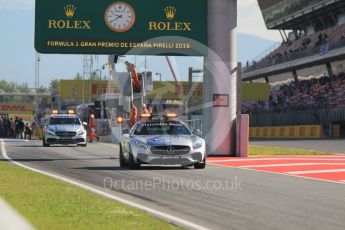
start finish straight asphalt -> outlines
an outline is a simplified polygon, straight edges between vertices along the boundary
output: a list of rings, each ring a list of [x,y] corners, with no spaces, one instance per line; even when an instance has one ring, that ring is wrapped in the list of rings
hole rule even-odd
[[[64,177],[131,201],[141,205],[194,223],[209,229],[287,229],[345,229],[345,185],[341,183],[336,183],[262,171],[256,170],[264,168],[261,163],[268,164],[275,168],[272,164],[285,164],[281,167],[291,167],[287,164],[300,164],[288,172],[293,172],[298,175],[303,163],[329,163],[337,169],[339,165],[333,165],[330,163],[344,163],[336,157],[319,157],[314,161],[300,159],[288,161],[273,160],[267,163],[267,159],[252,161],[247,160],[234,162],[225,160],[233,160],[224,158],[210,159],[205,170],[195,170],[191,168],[176,168],[145,167],[139,170],[131,170],[120,168],[118,161],[118,147],[111,145],[106,145],[95,143],[89,144],[87,148],[69,146],[41,147],[42,143],[37,141],[18,143],[5,143],[5,148],[8,156],[15,161],[30,167]],[[236,163],[230,167],[218,166],[213,164],[229,164]],[[322,170],[330,170],[329,166],[321,164]],[[314,165],[304,165],[311,170],[315,170]],[[247,170],[249,164],[253,165],[255,170]]]

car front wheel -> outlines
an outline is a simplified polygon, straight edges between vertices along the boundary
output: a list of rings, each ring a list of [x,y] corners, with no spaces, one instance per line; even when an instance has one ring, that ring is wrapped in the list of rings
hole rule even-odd
[[[127,167],[129,166],[125,159],[123,155],[122,147],[120,144],[119,162],[120,164],[121,169],[122,168]]]
[[[137,163],[134,158],[132,154],[133,153],[129,153],[129,168],[132,169],[139,169],[141,165],[139,164],[141,163]]]
[[[204,169],[206,166],[206,156],[202,162],[195,163],[194,166],[195,169]]]

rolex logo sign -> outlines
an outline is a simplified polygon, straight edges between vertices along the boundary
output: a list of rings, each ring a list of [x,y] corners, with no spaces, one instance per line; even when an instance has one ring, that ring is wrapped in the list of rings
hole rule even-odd
[[[174,19],[176,11],[176,9],[174,7],[170,6],[164,9],[167,19],[171,20]]]
[[[72,20],[72,19],[75,15],[77,8],[73,5],[69,4],[63,7],[65,15],[67,18],[67,20],[62,19],[63,17],[61,14],[61,18],[48,20],[48,29],[57,29],[62,30],[60,29],[77,30],[91,30],[91,21],[89,20]],[[62,10],[61,8],[61,12],[62,14]]]
[[[191,22],[177,21],[176,18],[178,10],[173,6],[166,6],[168,7],[164,8],[165,18],[170,21],[161,20],[163,21],[150,21],[148,24],[148,30],[151,31],[192,31]]]
[[[72,5],[67,5],[64,7],[65,13],[67,18],[71,18],[73,17],[75,13],[76,7],[75,7]]]

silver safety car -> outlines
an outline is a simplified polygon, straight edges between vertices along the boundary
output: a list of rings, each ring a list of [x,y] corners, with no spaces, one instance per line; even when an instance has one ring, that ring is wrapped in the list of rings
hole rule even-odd
[[[146,119],[143,118],[132,127],[128,134],[122,134],[120,146],[120,155],[119,159],[121,167],[128,167],[132,169],[140,168],[141,164],[162,165],[171,165],[192,166],[196,169],[203,169],[206,165],[205,142],[204,140],[192,132],[184,123],[176,118],[176,115],[148,115]]]
[[[46,122],[43,134],[43,147],[49,147],[50,145],[59,144],[67,145],[70,144],[76,144],[86,148],[87,144],[87,132],[84,127],[84,126],[88,124],[82,122],[77,115],[73,114],[52,114]]]

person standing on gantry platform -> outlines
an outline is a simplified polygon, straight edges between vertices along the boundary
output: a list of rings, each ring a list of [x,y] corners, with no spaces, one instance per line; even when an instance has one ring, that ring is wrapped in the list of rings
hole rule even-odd
[[[94,138],[96,138],[97,142],[99,141],[99,138],[96,132],[96,121],[93,111],[90,112],[89,122],[88,127],[89,125],[89,142],[92,143]]]

